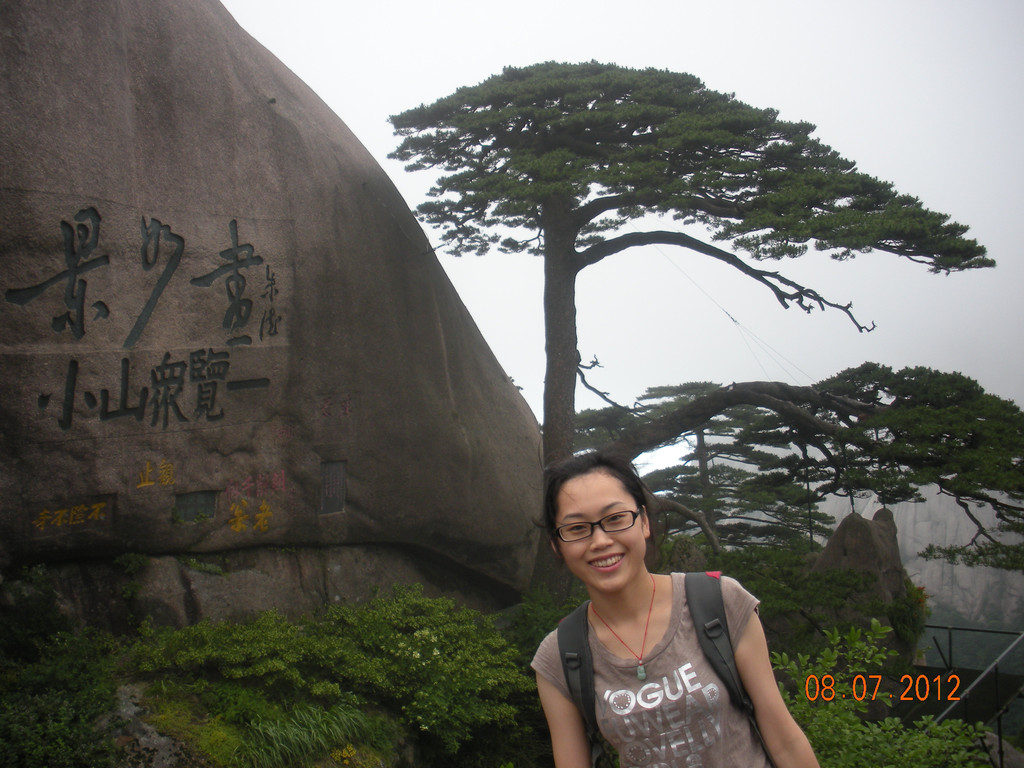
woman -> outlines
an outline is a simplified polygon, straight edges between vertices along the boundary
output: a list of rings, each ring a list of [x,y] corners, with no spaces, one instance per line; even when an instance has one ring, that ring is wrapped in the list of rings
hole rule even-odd
[[[768,760],[744,713],[730,703],[726,690],[703,655],[686,606],[683,574],[651,574],[644,563],[650,526],[644,503],[644,486],[630,463],[593,451],[572,458],[546,471],[544,513],[552,548],[589,593],[590,646],[593,653],[597,717],[602,734],[618,750],[621,768],[671,766],[767,768]],[[786,709],[772,673],[764,632],[756,613],[757,601],[734,580],[723,577],[722,588],[737,670],[754,707],[757,724],[777,768],[813,768],[819,765],[804,734]],[[556,768],[590,768],[590,749],[582,716],[570,697],[558,655],[557,632],[550,633],[541,644],[533,661],[541,702],[548,722]]]

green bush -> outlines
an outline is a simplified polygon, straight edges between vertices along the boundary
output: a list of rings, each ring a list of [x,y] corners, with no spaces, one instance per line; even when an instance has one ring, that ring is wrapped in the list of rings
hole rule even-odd
[[[527,669],[539,645],[546,635],[555,629],[560,621],[572,611],[585,597],[581,587],[575,591],[564,601],[558,602],[549,591],[539,589],[530,592],[524,596],[523,601],[508,613],[502,635],[518,649],[520,665]],[[574,587],[579,583],[574,580]]]
[[[147,697],[157,729],[196,746],[219,766],[300,766],[352,746],[351,742],[385,753],[392,751],[395,735],[376,723],[381,719],[362,713],[369,703],[341,690],[329,661],[337,656],[336,645],[351,646],[347,638],[319,631],[314,621],[294,624],[271,610],[245,623],[214,623],[206,621],[181,629],[166,629],[150,633],[132,648],[133,668],[153,680]]]
[[[977,743],[985,729],[981,723],[974,726],[952,719],[937,725],[928,717],[908,727],[892,716],[872,722],[863,718],[876,688],[875,679],[885,677],[884,664],[896,652],[883,649],[881,642],[891,630],[874,619],[869,630],[852,629],[844,635],[835,630],[828,631],[828,647],[813,660],[802,654],[792,660],[787,654],[772,653],[773,666],[789,678],[790,687],[779,685],[789,710],[806,733],[823,768],[857,768],[868,765],[884,768],[964,768],[989,765],[986,754]],[[867,688],[855,689],[851,683],[863,675]],[[884,695],[876,699],[888,704],[890,700]],[[809,689],[806,682],[813,676],[815,683]]]
[[[207,676],[214,680],[241,680],[258,683],[265,693],[287,697],[307,692],[312,682],[306,674],[310,654],[314,653],[300,626],[292,623],[272,610],[244,623],[214,623],[206,621],[178,630],[166,629],[153,633],[152,637],[137,644],[133,650],[133,661],[140,672],[172,671],[200,678]]]
[[[0,615],[0,768],[101,768],[112,765],[114,752],[111,740],[96,727],[97,721],[115,708],[115,657],[113,639],[98,631],[71,632],[71,623],[61,614],[44,568],[40,566],[26,572],[21,579],[3,584],[4,599]]]
[[[34,660],[17,659],[5,654],[0,659],[0,768],[100,768],[113,765],[114,750],[111,740],[97,728],[97,721],[115,709],[114,657],[109,637],[97,632],[70,633],[62,632],[40,641]]]
[[[425,760],[443,763],[457,753],[460,765],[495,765],[494,751],[500,747],[510,754],[522,729],[517,720],[521,708],[534,706],[533,680],[518,667],[516,650],[499,634],[490,620],[445,598],[427,598],[417,586],[396,588],[393,593],[361,605],[331,607],[318,618],[293,623],[270,611],[245,624],[203,622],[183,629],[158,631],[137,644],[131,657],[139,672],[166,681],[169,675],[182,681],[201,706],[217,713],[220,722],[241,727],[253,722],[277,722],[275,734],[286,732],[284,711],[309,704],[321,714],[347,702],[390,712],[414,737]]]
[[[915,644],[925,631],[925,625],[930,614],[930,610],[927,603],[928,596],[923,587],[917,587],[908,578],[905,583],[906,591],[885,607],[886,613],[897,637],[907,643]]]
[[[426,598],[419,586],[396,588],[390,597],[379,597],[363,605],[330,607],[317,631],[342,635],[352,641],[350,646],[335,645],[338,656],[330,661],[339,678],[355,692],[400,712],[402,719],[419,733],[421,743],[440,747],[442,752],[453,756],[464,743],[487,732],[489,740],[517,727],[517,704],[535,685],[518,667],[516,650],[496,631],[491,620],[446,598]]]
[[[0,603],[0,666],[6,661],[11,662],[36,662],[44,655],[47,641],[50,636],[73,629],[71,623],[58,609],[55,592],[49,581],[44,567],[38,565],[22,574],[22,579],[4,582],[0,588],[4,598]]]

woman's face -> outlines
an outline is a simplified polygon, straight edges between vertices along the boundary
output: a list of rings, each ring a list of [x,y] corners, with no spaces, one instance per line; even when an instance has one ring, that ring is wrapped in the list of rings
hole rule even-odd
[[[639,574],[645,573],[646,540],[651,535],[646,514],[641,514],[631,528],[608,534],[598,526],[594,527],[592,535],[579,541],[568,542],[560,540],[552,542],[572,573],[588,587],[602,591],[614,591],[623,587]],[[594,523],[618,512],[638,511],[636,502],[619,479],[605,471],[599,469],[567,480],[556,498],[556,527],[577,522]]]

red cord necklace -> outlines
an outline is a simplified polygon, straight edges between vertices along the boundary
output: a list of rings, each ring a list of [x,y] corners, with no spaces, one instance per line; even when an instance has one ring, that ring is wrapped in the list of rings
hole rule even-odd
[[[656,583],[653,574],[650,574],[652,583],[652,594],[647,616],[643,638],[641,651],[639,655],[635,653],[604,619],[600,615],[591,602],[591,609],[594,614],[612,634],[638,661],[637,674],[638,680],[643,681],[646,679],[646,672],[643,657],[646,646],[646,642],[656,591]]]

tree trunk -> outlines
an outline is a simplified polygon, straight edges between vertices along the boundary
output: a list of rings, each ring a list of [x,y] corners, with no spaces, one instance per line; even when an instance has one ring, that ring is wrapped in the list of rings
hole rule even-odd
[[[580,269],[575,250],[575,235],[568,223],[568,204],[546,203],[542,215],[545,242],[544,255],[545,278],[544,285],[544,304],[546,367],[543,403],[543,459],[545,466],[569,457],[572,453],[575,434],[575,391],[579,359],[575,296],[576,278]],[[545,540],[538,550],[532,578],[532,589],[545,591],[559,600],[567,599],[571,588],[572,576],[560,565]]]
[[[701,492],[705,503],[703,505],[708,524],[713,528],[716,522],[716,514],[707,502],[712,492],[712,487],[705,434],[703,429],[697,429],[694,433],[696,440],[696,450]]]
[[[545,209],[544,304],[546,365],[543,406],[543,444],[545,465],[567,458],[572,453],[575,433],[575,391],[579,359],[575,296],[576,280],[579,271],[574,246],[574,233],[568,232],[563,218],[548,205]]]

